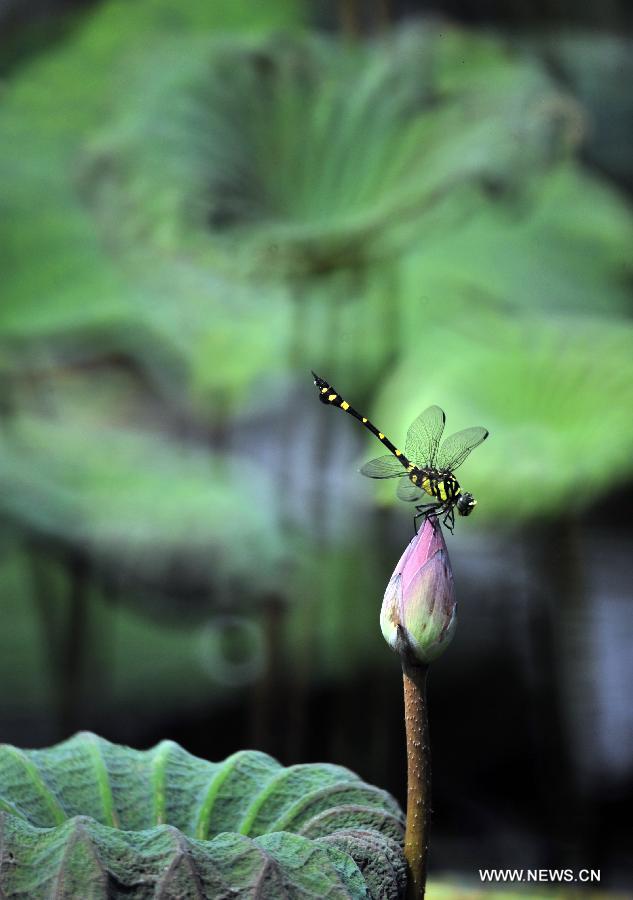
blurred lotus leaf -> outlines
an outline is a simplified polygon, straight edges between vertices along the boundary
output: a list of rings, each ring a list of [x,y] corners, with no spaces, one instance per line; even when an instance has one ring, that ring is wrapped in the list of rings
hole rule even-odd
[[[631,303],[630,283],[633,272],[630,249],[633,244],[633,215],[622,197],[608,184],[592,178],[575,165],[556,166],[522,192],[520,198],[480,205],[476,214],[465,214],[478,203],[476,196],[455,192],[444,208],[421,224],[419,246],[401,260],[399,286],[400,301],[392,315],[402,317],[401,340],[410,344],[419,339],[420,331],[410,329],[413,322],[419,327],[419,310],[424,310],[427,328],[451,315],[459,318],[477,313],[478,309],[496,309],[502,314],[514,307],[546,313],[552,309],[627,314]]]
[[[629,86],[633,78],[633,42],[629,34],[612,32],[549,29],[518,39],[522,45],[543,56],[550,68],[557,72],[582,103],[587,115],[587,136],[585,156],[620,183],[633,187],[629,149],[633,141],[633,102]]]
[[[490,438],[475,451],[458,473],[461,484],[478,498],[477,517],[510,521],[541,514],[552,515],[587,507],[605,492],[633,474],[633,428],[630,411],[633,401],[633,326],[622,321],[563,316],[549,321],[532,315],[501,320],[492,316],[470,317],[467,326],[436,330],[423,355],[412,351],[386,380],[373,414],[376,422],[397,440],[402,440],[409,424],[424,407],[437,401],[447,413],[446,434],[476,424],[489,428]],[[395,495],[394,483],[386,482],[381,495],[386,499]]]
[[[165,265],[161,256],[134,256],[139,247],[129,247],[129,258],[121,260],[111,239],[107,242],[97,226],[86,183],[86,159],[92,135],[106,121],[125,127],[117,107],[119,92],[128,93],[126,78],[139,50],[139,41],[150,44],[157,78],[167,64],[158,51],[168,39],[179,44],[182,64],[186,67],[189,47],[227,30],[255,34],[299,21],[294,0],[268,0],[256,6],[242,2],[204,3],[190,0],[176,9],[162,0],[145,0],[131,9],[122,2],[108,2],[88,16],[74,39],[24,69],[5,89],[0,119],[5,138],[0,153],[0,167],[4,176],[3,215],[0,224],[0,259],[5,289],[0,314],[0,342],[10,348],[10,361],[20,369],[47,353],[84,358],[115,353],[130,355],[163,388],[178,382],[207,404],[216,400],[223,415],[240,399],[254,377],[283,363],[285,301],[272,289],[264,292],[266,302],[251,303],[244,284],[227,284],[184,254]],[[267,344],[257,338],[266,328],[273,339]],[[242,354],[227,353],[238,341]],[[163,216],[162,229],[172,227]],[[125,232],[124,216],[118,232]]]
[[[619,203],[575,168],[568,155],[583,135],[582,111],[534,61],[514,55],[497,40],[429,22],[403,27],[379,39],[354,44],[292,31],[300,16],[291,1],[205,5],[191,0],[174,10],[162,0],[143,0],[131,13],[125,4],[110,1],[88,16],[74,38],[18,73],[5,92],[1,120],[7,136],[0,159],[8,177],[0,246],[7,298],[0,313],[0,337],[14,346],[76,334],[85,354],[120,346],[157,378],[168,360],[167,382],[177,380],[199,411],[213,405],[222,417],[239,410],[262,372],[282,381],[299,356],[314,364],[331,357],[332,327],[313,327],[309,316],[295,322],[287,294],[270,280],[281,272],[309,275],[344,271],[345,279],[327,278],[312,306],[324,306],[318,320],[348,332],[337,311],[350,289],[359,297],[347,319],[366,336],[353,370],[374,372],[394,351],[391,298],[399,292],[400,250],[412,247],[420,254],[419,290],[432,298],[455,290],[462,310],[471,302],[461,289],[487,284],[493,301],[522,302],[540,302],[545,292],[558,306],[594,291],[609,305],[623,305],[624,246],[630,238],[630,221]],[[310,278],[289,283],[296,302],[311,297]],[[257,269],[254,286],[234,279]],[[373,293],[377,301],[368,317],[362,307]],[[508,253],[496,253],[500,236]],[[285,35],[269,36],[281,24]]]
[[[0,878],[2,894],[39,900],[63,888],[64,896],[144,898],[174,896],[268,898],[312,896],[398,898],[405,885],[405,868],[402,850],[403,816],[396,802],[386,792],[366,784],[348,769],[326,763],[283,767],[264,753],[242,750],[219,764],[197,759],[169,740],[145,752],[113,744],[86,732],[47,750],[26,751],[7,745],[0,746],[0,823],[6,860]]]
[[[0,507],[5,517],[38,536],[75,545],[118,574],[122,581],[133,577],[135,582],[160,583],[174,569],[179,570],[181,582],[191,579],[197,584],[226,583],[238,577],[245,592],[256,571],[257,591],[276,585],[283,552],[277,532],[271,526],[271,486],[263,475],[253,480],[244,476],[249,464],[238,458],[228,459],[158,435],[78,421],[24,415],[13,419],[0,451]]]
[[[190,0],[175,9],[164,0],[144,0],[133,7],[112,0],[91,11],[71,38],[17,71],[4,92],[0,121],[6,137],[0,150],[5,185],[0,250],[5,296],[0,312],[0,350],[17,422],[7,429],[5,508],[25,525],[74,536],[97,554],[133,556],[152,544],[184,548],[188,526],[195,559],[213,538],[226,569],[236,573],[238,539],[251,540],[267,570],[280,539],[267,476],[245,478],[248,462],[201,461],[209,445],[221,449],[223,432],[239,429],[252,413],[278,413],[281,463],[296,459],[287,401],[296,369],[343,373],[342,389],[368,394],[395,362],[398,405],[417,404],[417,383],[437,384],[435,399],[448,409],[460,390],[499,361],[508,395],[522,394],[526,380],[513,349],[527,347],[494,318],[514,306],[621,311],[628,303],[630,214],[615,193],[584,172],[572,157],[586,129],[583,112],[534,59],[511,52],[500,40],[429,22],[402,27],[374,40],[351,43],[298,30],[302,11],[290,0],[209,4]],[[68,402],[40,419],[27,385],[59,380],[60,368],[106,367],[108,400],[89,377],[75,407]],[[562,335],[555,325],[530,318],[527,326],[536,343],[528,365],[538,369],[540,335]],[[475,315],[492,337],[459,339],[450,332]],[[565,501],[576,478],[548,491],[547,505]],[[617,470],[598,466],[591,490],[601,491]],[[139,396],[133,405],[120,371],[136,372]],[[568,365],[552,336],[550,370]],[[608,356],[613,325],[595,331]],[[505,426],[500,404],[485,424]],[[160,483],[182,502],[160,499]],[[569,320],[569,339],[584,327]],[[147,430],[135,435],[135,415]]]
[[[229,250],[232,268],[237,254],[247,268],[258,266],[311,274],[360,265],[415,238],[417,220],[462,182],[478,181],[502,190],[518,186],[556,159],[579,137],[580,119],[577,107],[560,93],[538,66],[513,59],[495,41],[430,24],[403,28],[378,41],[353,46],[321,37],[173,42],[134,64],[112,121],[86,150],[83,187],[108,243],[123,252],[143,245],[179,256],[185,248],[199,260],[218,263],[218,248]]]

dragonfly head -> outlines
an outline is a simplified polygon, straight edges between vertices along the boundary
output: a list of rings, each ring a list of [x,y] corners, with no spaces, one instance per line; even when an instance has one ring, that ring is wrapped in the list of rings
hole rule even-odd
[[[477,501],[470,492],[461,492],[457,498],[456,505],[459,515],[463,516],[467,516],[471,514],[477,503]]]

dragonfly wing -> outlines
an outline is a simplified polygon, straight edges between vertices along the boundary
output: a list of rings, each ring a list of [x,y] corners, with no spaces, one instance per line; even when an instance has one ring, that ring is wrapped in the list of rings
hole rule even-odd
[[[397,495],[399,499],[409,502],[410,501],[417,501],[426,495],[424,493],[419,487],[415,485],[407,478],[403,478],[399,484],[397,490]]]
[[[455,433],[447,438],[443,443],[437,458],[437,469],[455,471],[465,460],[473,449],[483,442],[488,436],[489,432],[484,427],[471,427]]]
[[[433,405],[424,410],[415,420],[408,429],[405,447],[405,454],[409,460],[420,466],[435,467],[435,459],[445,423],[445,413],[438,405]]]
[[[366,463],[361,467],[360,472],[368,477],[381,479],[401,476],[406,474],[401,462],[391,454],[389,454],[372,460]]]

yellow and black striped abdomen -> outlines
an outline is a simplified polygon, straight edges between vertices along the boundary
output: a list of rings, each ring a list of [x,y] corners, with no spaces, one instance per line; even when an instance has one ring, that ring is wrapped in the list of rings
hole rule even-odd
[[[323,396],[323,402],[329,403],[346,411],[350,410],[350,404],[339,395],[327,388],[325,388],[320,391]]]
[[[322,403],[340,408],[359,420],[366,428],[380,440],[383,444],[398,460],[406,470],[411,469],[411,464],[403,452],[397,447],[366,417],[362,415],[355,409],[330,385],[314,373],[313,374],[316,386],[319,392],[319,398]]]

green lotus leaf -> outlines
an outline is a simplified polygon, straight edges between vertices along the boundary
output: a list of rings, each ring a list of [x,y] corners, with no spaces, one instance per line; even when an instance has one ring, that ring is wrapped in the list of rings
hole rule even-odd
[[[472,191],[454,192],[441,209],[421,223],[419,247],[401,261],[398,308],[403,319],[402,336],[411,343],[420,337],[408,327],[423,308],[427,326],[448,316],[461,317],[476,313],[479,308],[496,308],[502,313],[510,307],[535,311],[561,310],[628,314],[631,300],[630,280],[632,269],[629,250],[633,242],[633,219],[630,208],[611,186],[591,178],[575,166],[567,165],[543,174],[515,205],[503,202],[482,204]]]
[[[0,169],[5,187],[0,225],[0,267],[3,273],[3,302],[0,306],[0,342],[9,349],[9,363],[19,370],[54,355],[82,360],[122,354],[141,365],[162,389],[190,389],[201,405],[215,400],[224,413],[241,400],[254,379],[265,370],[279,370],[276,361],[284,359],[285,309],[283,298],[258,286],[257,300],[265,293],[267,304],[250,303],[243,284],[226,284],[183,253],[167,267],[159,254],[140,259],[137,245],[122,261],[113,242],[104,243],[102,230],[97,225],[90,186],[93,135],[111,121],[124,131],[125,123],[117,119],[119,96],[131,90],[131,74],[141,46],[151,46],[157,83],[168,64],[161,51],[171,41],[180,47],[183,66],[203,34],[205,43],[226,32],[254,36],[282,27],[292,29],[301,19],[295,0],[267,0],[256,5],[229,0],[211,4],[190,0],[175,9],[163,0],[145,0],[130,10],[125,3],[114,0],[87,14],[71,38],[18,71],[4,89],[0,123],[5,138],[0,149]],[[239,368],[226,348],[238,339],[242,348]],[[280,339],[267,345],[256,337],[265,329]],[[163,214],[161,229],[173,227]]]
[[[219,764],[195,758],[173,742],[165,741],[146,752],[112,744],[90,733],[82,733],[48,750],[26,751],[7,745],[0,746],[0,833],[2,840],[0,887],[3,896],[39,900],[53,896],[63,898],[138,898],[197,897],[213,900],[231,896],[262,898],[398,898],[404,895],[405,871],[402,849],[403,816],[396,802],[385,792],[366,784],[348,769],[326,763],[283,767],[270,757],[257,751],[240,751]]]
[[[631,185],[631,172],[629,148],[633,139],[633,102],[628,87],[633,77],[633,44],[629,34],[591,30],[546,28],[518,38],[521,45],[545,58],[548,65],[561,74],[570,90],[579,98],[588,114],[589,124],[584,155],[602,171],[608,173],[618,183]]]
[[[602,305],[623,306],[630,223],[616,197],[578,172],[564,156],[583,130],[580,112],[535,62],[511,54],[496,40],[437,25],[408,26],[372,42],[348,43],[296,32],[301,13],[290,0],[258,4],[185,2],[174,11],[164,0],[146,0],[131,11],[121,2],[107,2],[86,16],[71,38],[16,73],[4,91],[0,122],[8,138],[0,149],[5,186],[0,234],[0,262],[4,285],[0,335],[21,367],[43,349],[87,357],[121,353],[140,364],[159,386],[200,411],[212,407],[223,417],[248,408],[250,395],[263,374],[277,390],[296,359],[311,365],[351,358],[340,334],[362,334],[350,372],[364,372],[367,385],[394,347],[400,319],[391,300],[400,290],[399,252],[413,244],[421,259],[413,265],[413,304],[421,291],[431,304],[458,292],[462,311],[470,306],[464,287],[484,302],[585,304],[597,295]],[[290,282],[294,298],[270,282],[282,271],[320,276],[318,298],[302,278]],[[242,268],[258,270],[255,283],[235,279]],[[312,308],[303,316],[294,309],[304,302]],[[269,36],[284,24],[285,36]],[[350,291],[359,302],[344,303]]]
[[[249,463],[236,457],[229,458],[149,432],[106,426],[77,418],[47,418],[24,414],[12,420],[0,449],[0,506],[6,517],[32,533],[80,547],[120,573],[133,572],[136,579],[160,580],[174,565],[183,566],[202,583],[239,578],[256,570],[258,589],[274,577],[283,553],[277,532],[271,526],[272,486],[264,474],[248,478]]]
[[[354,46],[315,36],[254,41],[205,39],[169,44],[143,62],[136,62],[113,120],[86,149],[84,182],[95,217],[110,244],[121,249],[145,246],[179,256],[185,246],[198,260],[219,262],[218,247],[230,248],[231,262],[311,273],[364,264],[374,255],[396,247],[404,232],[415,237],[419,218],[460,183],[490,179],[500,186],[517,185],[547,166],[565,144],[577,113],[538,67],[511,58],[494,42],[430,25],[400,29],[381,41]],[[465,56],[469,59],[468,80],[462,77]]]
[[[494,315],[469,317],[467,327],[430,328],[424,353],[413,352],[387,377],[372,415],[377,424],[401,442],[411,421],[429,404],[439,403],[447,414],[446,435],[470,425],[483,425],[491,431],[488,441],[474,451],[458,474],[461,484],[478,498],[477,518],[503,517],[503,521],[583,509],[633,474],[633,427],[629,410],[633,402],[633,329],[628,321],[563,316],[552,320],[531,316],[502,319]],[[392,498],[395,488],[387,482],[381,489],[382,498]]]
[[[216,423],[224,417],[247,414],[254,409],[260,409],[268,393],[272,397],[286,385],[290,370],[289,351],[293,338],[294,309],[289,291],[278,285],[250,285],[241,280],[228,280],[210,272],[208,268],[156,259],[145,259],[134,264],[135,309],[155,340],[146,351],[142,339],[130,352],[146,360],[144,367],[158,382],[157,363],[163,358],[175,361],[162,380],[171,375],[172,393],[180,386],[180,403],[191,407],[198,421]],[[162,391],[168,394],[169,384]]]

